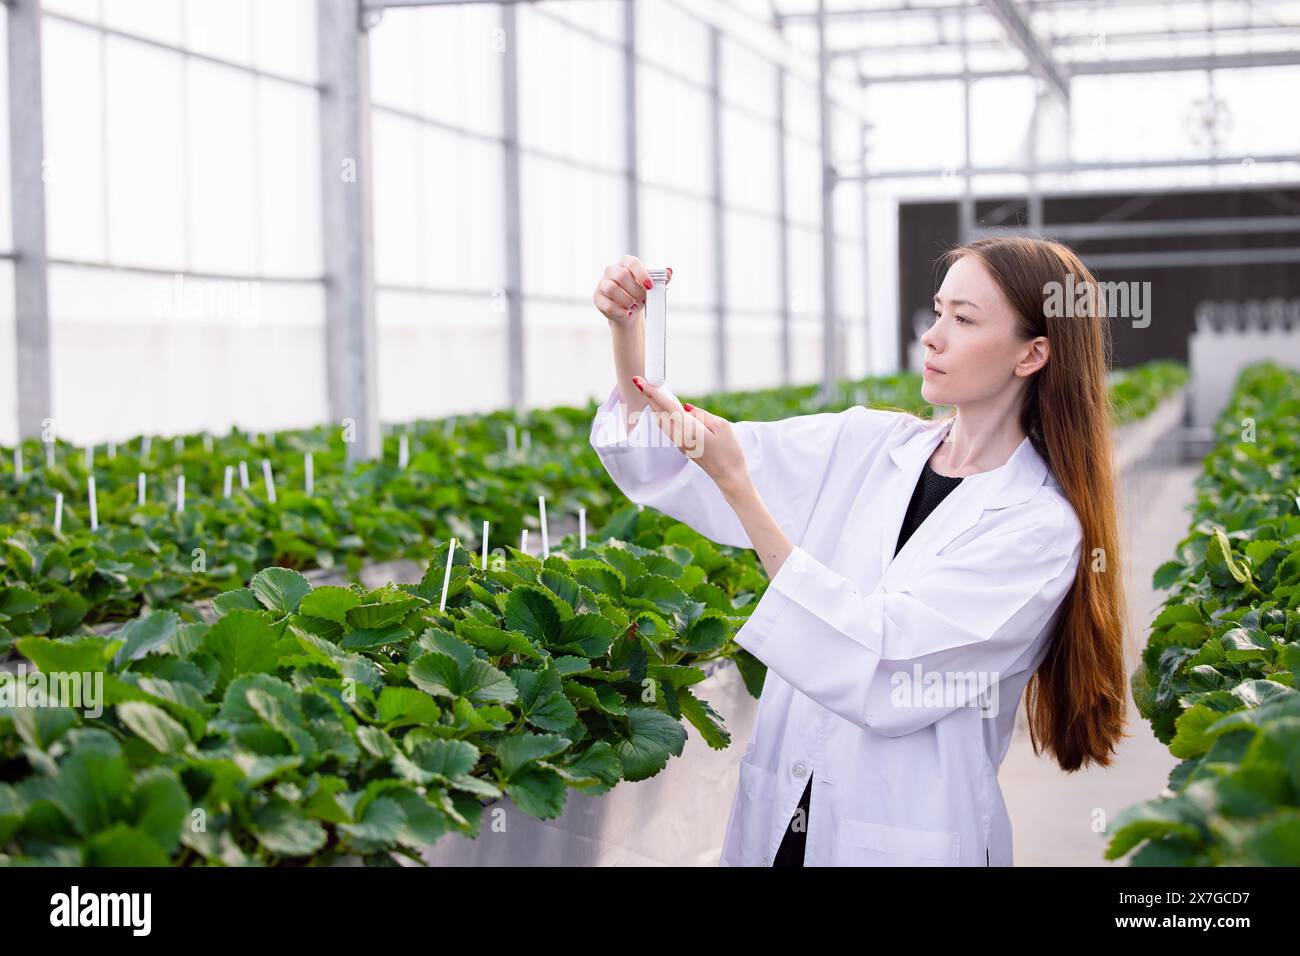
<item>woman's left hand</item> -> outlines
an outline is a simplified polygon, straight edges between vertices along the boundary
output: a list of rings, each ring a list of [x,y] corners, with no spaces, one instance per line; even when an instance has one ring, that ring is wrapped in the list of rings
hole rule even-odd
[[[695,406],[680,403],[668,392],[651,384],[638,375],[632,380],[642,392],[660,429],[687,457],[691,458],[710,476],[725,495],[740,491],[751,481],[743,450],[731,422]]]

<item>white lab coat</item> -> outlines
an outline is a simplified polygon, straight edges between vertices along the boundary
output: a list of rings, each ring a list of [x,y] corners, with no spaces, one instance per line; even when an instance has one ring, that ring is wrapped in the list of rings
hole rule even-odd
[[[812,772],[805,865],[1012,865],[1012,831],[996,774],[1012,738],[1017,707],[1027,681],[1041,661],[1081,556],[1081,524],[1054,477],[1027,437],[1004,466],[964,478],[893,557],[902,521],[923,465],[951,426],[900,413],[855,406],[841,412],[810,414],[773,422],[734,422],[749,470],[769,511],[795,547],[734,639],[768,667],[752,739],[742,761],[721,856],[721,865],[770,865]],[[743,548],[753,545],[711,477],[667,440],[650,414],[642,415],[628,435],[616,385],[592,422],[591,442],[617,486],[632,500],[674,517],[716,542]],[[926,681],[949,685],[942,693]]]

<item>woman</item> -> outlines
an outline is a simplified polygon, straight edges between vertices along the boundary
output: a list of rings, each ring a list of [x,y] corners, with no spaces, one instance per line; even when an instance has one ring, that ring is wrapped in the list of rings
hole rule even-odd
[[[1069,772],[1094,761],[1107,766],[1125,723],[1124,600],[1118,556],[1107,382],[1108,332],[1097,295],[1066,318],[1046,306],[1052,284],[1096,282],[1074,253],[1058,243],[1017,237],[979,240],[947,252],[932,325],[924,335],[923,398],[954,411],[938,420],[862,406],[770,422],[729,422],[644,382],[641,313],[650,277],[631,255],[606,269],[593,300],[611,324],[618,381],[594,420],[590,439],[615,482],[631,500],[656,508],[722,544],[755,548],[772,581],[734,640],[768,667],[752,740],[743,759],[722,852],[722,865],[1012,865],[1012,831],[996,775],[1013,735],[1017,706],[1026,687],[1030,738]]]

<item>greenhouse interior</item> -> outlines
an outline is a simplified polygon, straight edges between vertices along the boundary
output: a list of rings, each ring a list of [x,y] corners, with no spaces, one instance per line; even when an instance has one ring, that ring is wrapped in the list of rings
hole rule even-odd
[[[986,866],[1110,870],[1300,866],[1300,0],[5,0],[0,58],[0,738],[0,862],[7,867],[442,867]],[[52,925],[95,925],[75,895],[53,906]],[[1243,919],[1250,907],[1222,903],[1193,917]],[[1106,917],[1153,911],[1106,901]]]

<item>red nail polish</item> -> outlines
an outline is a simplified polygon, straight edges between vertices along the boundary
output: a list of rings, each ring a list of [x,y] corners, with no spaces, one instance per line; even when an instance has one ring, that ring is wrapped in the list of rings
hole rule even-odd
[[[670,267],[666,269],[668,275],[668,279],[671,280],[672,275],[673,271],[671,267]]]
[[[633,383],[639,390],[644,391],[640,378],[633,376]]]
[[[694,406],[689,403],[684,403],[683,408],[688,412],[693,410]]]
[[[648,279],[644,283],[645,289],[650,289],[654,286],[652,280]]]

